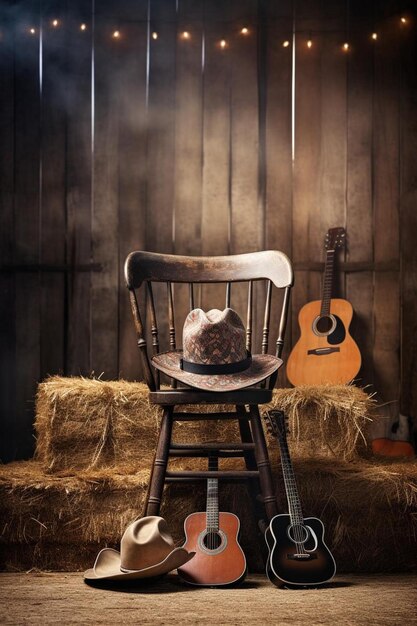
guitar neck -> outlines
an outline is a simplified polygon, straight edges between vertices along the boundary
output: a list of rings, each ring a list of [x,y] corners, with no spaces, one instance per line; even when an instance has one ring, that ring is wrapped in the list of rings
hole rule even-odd
[[[280,449],[282,469],[288,504],[291,521],[292,524],[302,524],[304,519],[300,500],[294,472],[287,442],[286,435],[281,432],[278,438]]]
[[[215,531],[219,531],[219,516],[218,493],[218,479],[208,479],[207,484],[207,492],[206,515],[206,520],[207,530]]]
[[[330,313],[330,305],[333,287],[334,265],[335,250],[327,250],[327,254],[326,259],[324,276],[323,283],[323,290],[321,307],[320,316],[328,316]]]

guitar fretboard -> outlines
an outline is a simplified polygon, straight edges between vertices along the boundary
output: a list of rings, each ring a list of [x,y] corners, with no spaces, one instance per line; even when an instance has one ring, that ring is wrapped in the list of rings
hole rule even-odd
[[[218,494],[218,479],[208,479],[207,484],[207,502],[206,507],[207,529],[213,531],[219,531],[219,517]]]
[[[323,283],[323,290],[321,307],[320,316],[328,316],[330,313],[330,304],[333,286],[334,259],[335,255],[335,250],[328,250],[327,253],[325,268]]]
[[[285,425],[283,425],[283,432],[281,431],[278,436],[280,448],[282,469],[283,473],[284,481],[291,520],[291,524],[303,524],[304,519],[300,500],[294,472],[289,452],[288,445],[285,433]]]

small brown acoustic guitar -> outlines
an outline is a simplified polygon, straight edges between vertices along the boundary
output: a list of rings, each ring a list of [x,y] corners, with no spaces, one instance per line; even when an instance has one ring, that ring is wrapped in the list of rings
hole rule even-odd
[[[336,572],[336,566],[333,556],[324,541],[324,526],[318,518],[312,517],[304,518],[287,442],[285,416],[281,411],[273,410],[266,414],[266,420],[269,431],[278,438],[280,448],[282,469],[289,510],[289,514],[280,514],[273,517],[265,533],[265,537],[269,551],[266,572],[270,581],[278,587],[287,586],[296,586],[301,587],[318,586],[330,581]]]
[[[358,373],[361,365],[361,357],[359,349],[349,332],[349,328],[353,315],[352,305],[347,300],[331,298],[332,292],[335,254],[337,249],[342,247],[345,242],[345,228],[330,228],[326,236],[325,246],[327,253],[324,276],[322,300],[312,301],[302,307],[298,318],[301,334],[289,357],[286,370],[288,379],[293,385],[346,384],[353,380]]]
[[[207,482],[207,504],[205,512],[192,513],[185,519],[184,526],[186,540],[183,547],[187,550],[196,552],[195,556],[183,566],[178,569],[179,574],[188,584],[203,586],[225,586],[241,582],[246,574],[246,558],[238,542],[240,523],[236,515],[228,512],[219,512],[218,497],[218,480],[209,478]],[[217,457],[209,457],[209,470],[217,469]]]

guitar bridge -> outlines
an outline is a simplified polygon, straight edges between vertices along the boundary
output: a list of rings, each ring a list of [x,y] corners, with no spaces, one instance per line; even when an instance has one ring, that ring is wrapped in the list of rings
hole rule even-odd
[[[317,356],[330,354],[334,352],[340,352],[340,348],[338,347],[327,347],[323,348],[319,348],[308,350],[307,354],[310,355],[319,355]]]
[[[316,554],[304,553],[294,553],[292,554],[287,554],[287,559],[292,560],[296,560],[305,561],[310,560],[317,559],[317,555]]]

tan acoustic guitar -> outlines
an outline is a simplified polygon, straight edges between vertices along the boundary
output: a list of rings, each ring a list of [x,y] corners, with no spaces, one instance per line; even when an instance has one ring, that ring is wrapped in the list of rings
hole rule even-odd
[[[286,370],[288,379],[294,386],[312,384],[346,384],[353,380],[358,373],[361,365],[361,355],[358,347],[348,331],[353,315],[352,305],[347,300],[331,298],[332,292],[334,272],[334,262],[337,249],[344,246],[346,237],[344,228],[330,228],[326,236],[325,247],[327,251],[324,276],[322,300],[312,301],[303,306],[300,311],[298,320],[301,334],[289,357]]]
[[[240,523],[236,515],[228,512],[219,512],[218,497],[218,478],[209,478],[207,482],[207,506],[205,512],[193,513],[187,517],[184,523],[186,541],[183,547],[187,550],[195,552],[195,556],[187,563],[178,569],[179,575],[189,584],[201,586],[226,586],[241,582],[246,574],[246,558],[238,542]],[[210,456],[209,461],[209,469],[214,471],[218,469],[217,458]]]

